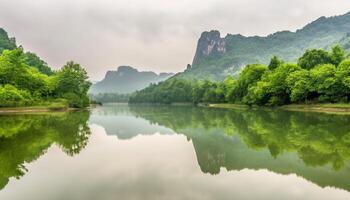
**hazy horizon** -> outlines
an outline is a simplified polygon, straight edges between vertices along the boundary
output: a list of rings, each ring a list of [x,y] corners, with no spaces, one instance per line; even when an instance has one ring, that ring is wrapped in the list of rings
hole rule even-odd
[[[331,16],[344,14],[350,11],[350,3],[346,0],[338,0],[323,2],[316,0],[305,1],[299,0],[294,1],[280,0],[260,0],[234,1],[194,0],[188,1],[182,0],[174,2],[169,0],[129,1],[122,1],[102,0],[97,2],[92,0],[79,0],[75,1],[63,0],[39,0],[35,1],[15,0],[10,1],[0,0],[2,7],[0,14],[0,27],[4,28],[11,37],[17,38],[17,44],[22,45],[25,49],[36,53],[51,66],[57,69],[70,60],[74,60],[86,68],[92,80],[101,80],[107,70],[116,70],[118,66],[125,65],[136,67],[139,71],[170,72],[176,72],[183,71],[188,63],[191,63],[195,52],[197,41],[203,31],[214,30],[219,30],[223,37],[228,33],[250,36],[256,35],[265,36],[278,31],[287,30],[294,31],[300,28],[322,16]]]

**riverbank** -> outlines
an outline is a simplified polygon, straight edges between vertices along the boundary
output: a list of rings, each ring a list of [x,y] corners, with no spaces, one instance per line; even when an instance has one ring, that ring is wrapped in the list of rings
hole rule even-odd
[[[37,113],[56,112],[66,112],[71,111],[84,110],[92,108],[96,106],[96,105],[93,104],[86,108],[72,108],[65,105],[61,105],[52,104],[48,105],[41,105],[35,106],[15,107],[0,107],[0,114],[20,113]]]
[[[23,113],[40,112],[55,112],[72,110],[71,108],[65,107],[59,107],[41,106],[30,106],[28,107],[8,107],[0,108],[0,114],[7,113]]]
[[[261,107],[255,106],[251,107],[241,104],[209,104],[204,106],[214,108],[236,109],[276,109],[292,111],[307,112],[317,112],[321,113],[338,114],[350,115],[350,104],[295,104],[285,105],[277,107],[265,107],[267,106]]]

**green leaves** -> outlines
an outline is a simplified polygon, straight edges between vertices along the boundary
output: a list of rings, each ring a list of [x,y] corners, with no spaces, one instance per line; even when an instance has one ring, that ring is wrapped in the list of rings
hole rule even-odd
[[[24,56],[25,56],[25,63],[30,66],[37,68],[41,73],[48,75],[52,75],[53,73],[52,69],[48,66],[46,62],[44,61],[39,57],[35,54],[30,52],[26,52]]]
[[[269,69],[271,70],[275,69],[281,65],[282,63],[283,65],[283,61],[278,58],[277,56],[273,56],[273,57],[270,62],[268,66]]]
[[[56,82],[57,84],[54,92],[57,96],[65,98],[68,100],[70,106],[79,108],[88,106],[89,102],[87,95],[87,92],[91,84],[88,80],[88,76],[86,71],[78,64],[70,61],[60,70],[59,70],[55,76]]]
[[[321,64],[331,64],[332,62],[332,56],[327,52],[321,49],[314,49],[310,50],[307,50],[301,58],[299,58],[298,63],[299,66],[304,69],[311,69]]]
[[[2,86],[0,86],[0,107],[9,107],[24,106],[29,105],[33,103],[32,100],[33,100],[29,92],[25,90],[19,90],[15,87],[7,84],[8,85]]]
[[[291,91],[290,98],[292,102],[306,102],[312,89],[311,82],[312,84],[312,82],[309,70],[302,69],[293,72],[287,77],[286,82]]]
[[[332,48],[331,56],[332,64],[336,65],[336,66],[340,64],[345,58],[345,52],[343,48],[338,45]]]
[[[53,73],[46,63],[39,58],[35,54],[29,53],[24,53],[22,48],[18,48],[13,50],[5,50],[0,56],[0,87],[2,87],[2,94],[0,91],[0,106],[25,106],[31,104],[39,103],[44,100],[46,101],[50,99],[67,97],[69,104],[73,107],[85,107],[89,105],[89,100],[87,96],[87,92],[90,86],[90,82],[87,81],[88,77],[86,71],[78,64],[70,62],[59,71],[57,73]],[[37,66],[31,66],[32,64]]]
[[[17,48],[16,42],[15,38],[9,38],[9,37],[7,33],[4,29],[0,28],[0,55],[3,50],[12,50],[16,48]]]

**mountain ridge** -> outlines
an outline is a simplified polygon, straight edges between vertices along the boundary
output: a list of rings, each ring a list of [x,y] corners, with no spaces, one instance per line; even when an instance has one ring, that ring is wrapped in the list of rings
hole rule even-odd
[[[90,94],[107,93],[112,93],[127,94],[144,88],[153,83],[157,83],[164,80],[175,74],[171,73],[161,73],[157,74],[151,71],[139,71],[135,68],[130,66],[123,65],[118,67],[116,71],[113,70],[107,71],[105,76],[103,80],[99,81],[92,85],[89,92]]]
[[[341,43],[350,38],[350,12],[346,13],[347,14],[328,17],[321,17],[307,24],[303,27],[294,31],[283,30],[264,36],[244,36],[240,34],[228,34],[221,38],[219,30],[206,31],[202,33],[198,41],[196,50],[191,67],[189,67],[183,72],[176,75],[177,78],[192,79],[203,79],[222,80],[228,75],[236,76],[245,65],[257,63],[268,64],[269,60],[275,55],[288,62],[296,62],[296,59],[301,56],[305,50],[315,48],[321,48],[328,49],[334,45],[340,44],[348,50],[350,46]]]

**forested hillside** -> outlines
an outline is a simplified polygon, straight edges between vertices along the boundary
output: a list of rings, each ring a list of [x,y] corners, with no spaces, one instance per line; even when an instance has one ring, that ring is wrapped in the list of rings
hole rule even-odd
[[[43,106],[55,108],[68,107],[85,107],[89,105],[89,99],[87,94],[90,84],[86,71],[78,64],[71,61],[57,71],[53,71],[42,59],[35,54],[30,52],[25,52],[23,48],[17,46],[14,38],[9,38],[5,30],[0,29],[0,107],[36,106]]]
[[[203,103],[243,103],[249,105],[281,105],[293,103],[320,102],[350,102],[350,56],[345,54],[344,49],[339,46],[334,46],[330,52],[320,49],[307,50],[298,60],[296,64],[286,62],[275,56],[270,60],[269,65],[259,64],[255,64],[247,65],[236,80],[232,76],[228,76],[224,81],[214,82],[207,80],[190,80],[173,78],[135,93],[130,99],[130,103],[173,103],[180,102]]]
[[[272,34],[265,37],[256,36],[250,37],[243,36],[238,34],[234,35],[229,34],[222,38],[219,31],[204,32],[199,39],[195,56],[191,67],[184,72],[177,75],[177,78],[196,79],[201,79],[222,80],[228,75],[237,76],[242,67],[248,64],[260,63],[267,65],[272,56],[277,56],[288,62],[296,62],[298,58],[308,49],[320,48],[329,50],[334,46],[338,44],[342,45],[345,49],[349,49],[350,45],[349,41],[350,39],[350,12],[344,15],[331,17],[322,17],[300,29],[295,32],[287,31],[283,31]]]

